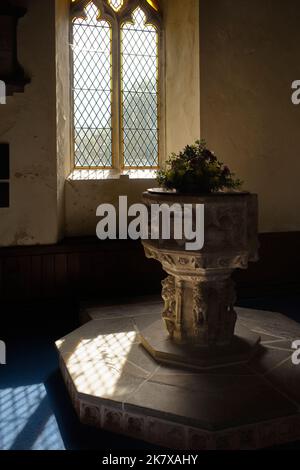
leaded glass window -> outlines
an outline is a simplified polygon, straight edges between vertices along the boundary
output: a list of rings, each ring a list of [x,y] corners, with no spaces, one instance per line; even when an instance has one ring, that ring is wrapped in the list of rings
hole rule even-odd
[[[123,0],[109,0],[109,3],[110,5],[115,11],[119,11],[123,5]]]
[[[72,37],[71,44],[73,68],[73,82],[74,158],[75,168],[133,169],[148,168],[157,168],[159,164],[160,144],[160,47],[161,29],[157,0],[96,0],[90,1],[74,0],[72,4]]]
[[[146,17],[141,9],[137,8],[133,14],[133,22],[124,24],[121,31],[121,72],[122,86],[122,121],[124,167],[157,167],[158,143],[158,120],[157,116],[158,108],[158,51],[157,32],[155,27],[146,24]]]
[[[85,8],[86,19],[75,19],[73,26],[73,91],[74,113],[74,146],[75,167],[111,167],[112,141],[112,106],[111,102],[112,88],[112,77],[111,56],[112,52],[111,27],[107,21],[98,21],[98,8],[92,2]]]

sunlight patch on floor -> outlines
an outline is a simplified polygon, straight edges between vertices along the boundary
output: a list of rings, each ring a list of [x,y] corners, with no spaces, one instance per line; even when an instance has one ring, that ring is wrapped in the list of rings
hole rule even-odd
[[[0,450],[65,450],[64,444],[59,430],[57,422],[50,405],[44,384],[35,384],[21,387],[0,389],[0,414],[1,418],[0,425]]]

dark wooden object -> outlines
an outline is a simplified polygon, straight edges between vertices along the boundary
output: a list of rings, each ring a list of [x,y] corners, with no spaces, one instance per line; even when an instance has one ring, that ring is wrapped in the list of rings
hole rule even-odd
[[[26,84],[29,83],[29,79],[25,75],[24,71],[18,61],[17,40],[17,28],[19,19],[25,15],[26,10],[22,8],[13,6],[9,3],[5,2],[1,2],[0,9],[0,80],[4,82],[6,86],[6,95],[9,96],[16,92],[23,92]]]

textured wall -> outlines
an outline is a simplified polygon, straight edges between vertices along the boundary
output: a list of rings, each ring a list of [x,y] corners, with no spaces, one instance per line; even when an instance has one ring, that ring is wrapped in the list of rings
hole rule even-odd
[[[96,226],[100,219],[96,217],[96,210],[99,205],[107,203],[112,204],[118,208],[119,196],[128,195],[128,204],[130,205],[141,201],[141,196],[144,191],[154,186],[155,182],[151,179],[147,180],[131,180],[117,179],[115,180],[84,180],[78,181],[68,180],[66,184],[66,220],[65,233],[67,237],[94,235],[96,234]]]
[[[18,3],[28,5],[28,14],[20,20],[18,41],[19,47],[19,59],[31,80],[31,84],[27,85],[24,93],[15,95],[7,99],[7,104],[0,107],[0,142],[10,142],[11,183],[10,188],[10,207],[6,209],[0,209],[0,246],[42,243],[53,243],[57,241],[57,202],[55,124],[55,63],[54,56],[55,52],[54,35],[54,12],[52,0],[30,0]]]
[[[300,78],[299,46],[300,42],[300,0],[201,0],[200,7],[201,55],[201,131],[211,148],[225,160],[246,183],[245,187],[258,193],[260,202],[260,231],[291,231],[300,229],[300,187],[299,183],[300,165],[300,107],[293,106],[291,102],[291,82]]]
[[[55,39],[56,91],[56,136],[57,190],[58,226],[59,238],[65,235],[65,182],[71,171],[71,118],[70,83],[69,24],[69,10],[70,0],[55,0],[55,32],[56,34]]]
[[[163,0],[162,5],[164,18],[166,47],[166,155],[181,150],[186,144],[191,143],[200,137],[200,89],[199,85],[200,75],[199,34],[199,0]]]

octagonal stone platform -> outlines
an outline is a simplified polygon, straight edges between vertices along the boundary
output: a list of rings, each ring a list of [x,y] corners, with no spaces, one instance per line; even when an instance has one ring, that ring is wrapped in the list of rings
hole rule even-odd
[[[81,422],[168,448],[190,450],[215,449],[252,449],[263,448],[300,439],[300,366],[293,365],[291,357],[293,353],[292,342],[300,338],[300,325],[277,313],[237,308],[239,324],[261,337],[261,344],[257,353],[248,363],[200,370],[184,370],[157,363],[146,351],[140,343],[140,329],[146,329],[160,318],[163,304],[159,301],[148,301],[125,305],[102,307],[87,307],[82,312],[86,324],[56,343],[59,353],[61,370],[75,408]]]
[[[165,326],[160,318],[150,325],[144,328],[142,323],[136,317],[136,325],[139,332],[139,336],[141,343],[144,347],[155,360],[163,364],[190,369],[200,370],[217,368],[226,365],[230,365],[246,363],[255,355],[258,350],[260,341],[260,336],[244,326],[242,322],[237,322],[235,329],[235,335],[230,345],[219,347],[217,346],[204,348],[188,344],[178,344],[170,339],[166,332]]]

